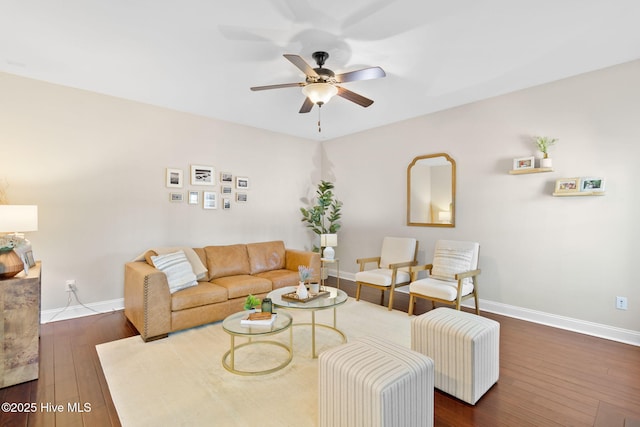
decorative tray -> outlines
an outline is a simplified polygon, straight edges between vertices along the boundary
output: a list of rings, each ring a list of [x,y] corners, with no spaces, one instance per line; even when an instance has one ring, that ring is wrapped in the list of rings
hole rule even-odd
[[[303,299],[299,298],[295,292],[284,294],[280,297],[284,300],[305,303],[313,300],[330,294],[330,292],[326,291],[321,291],[317,293],[313,293],[309,292],[307,298]]]

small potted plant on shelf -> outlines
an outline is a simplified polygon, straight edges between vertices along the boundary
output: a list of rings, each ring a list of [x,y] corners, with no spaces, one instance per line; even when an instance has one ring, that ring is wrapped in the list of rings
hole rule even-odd
[[[548,151],[550,146],[554,145],[559,139],[554,138],[539,136],[534,137],[534,141],[537,146],[539,150],[543,155],[543,157],[540,161],[540,168],[548,168],[552,167],[552,159],[548,155]]]

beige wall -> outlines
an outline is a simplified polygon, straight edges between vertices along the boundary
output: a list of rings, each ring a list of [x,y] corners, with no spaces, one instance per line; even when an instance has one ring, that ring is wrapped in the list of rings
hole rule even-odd
[[[300,199],[311,196],[319,176],[335,181],[337,196],[344,201],[343,220],[337,251],[345,277],[353,276],[356,258],[376,254],[384,235],[416,236],[420,241],[419,261],[430,260],[435,240],[442,238],[478,240],[481,244],[480,296],[483,300],[634,331],[640,331],[640,288],[636,284],[634,264],[640,233],[636,218],[640,217],[637,160],[640,156],[640,60],[623,65],[337,139],[319,143],[4,74],[0,76],[0,180],[5,180],[11,204],[39,204],[40,231],[30,234],[36,257],[44,261],[43,311],[65,306],[64,280],[76,279],[83,303],[122,299],[123,263],[150,246],[176,244],[202,245],[282,239],[291,247],[310,246],[311,237],[299,219]],[[458,176],[455,229],[406,227],[406,167],[416,155],[447,152],[456,160]],[[251,178],[250,203],[226,211],[169,203],[164,181],[165,167],[182,168],[187,176],[190,163],[208,165]],[[555,173],[509,176],[513,158],[535,153],[529,137],[538,134],[561,138],[551,151]],[[606,197],[560,198],[550,196],[556,178],[592,175],[606,177]],[[629,298],[629,309],[621,312],[613,307],[616,294]]]
[[[384,235],[413,236],[420,240],[419,261],[430,261],[436,239],[474,240],[481,243],[480,296],[485,300],[640,332],[640,288],[634,275],[640,238],[639,158],[640,153],[640,60],[630,63],[425,116],[324,143],[325,156],[331,160],[331,167],[323,171],[325,178],[335,180],[337,194],[344,202],[343,224],[336,250],[346,277],[356,271],[355,258],[376,255]],[[451,154],[457,164],[456,228],[406,227],[406,168],[415,156],[440,152]],[[551,149],[555,172],[525,175],[509,175],[513,158],[533,155],[536,149],[529,137],[540,134],[560,138],[559,143]],[[606,197],[563,198],[551,196],[556,178],[592,175],[606,177]],[[616,295],[629,297],[628,311],[615,310]],[[363,162],[354,167],[353,159],[360,157]]]
[[[319,180],[321,164],[319,143],[96,94],[0,73],[0,181],[5,180],[9,202],[13,204],[37,204],[39,208],[39,230],[26,236],[32,241],[35,257],[43,260],[42,310],[64,307],[67,301],[64,285],[66,279],[75,279],[83,304],[123,298],[123,264],[151,246],[190,245],[197,246],[281,239],[290,247],[311,247],[311,237],[299,219],[300,198],[312,195],[312,186]],[[217,172],[225,171],[250,178],[249,201],[241,205],[234,202],[231,210],[205,210],[200,206],[169,203],[169,190],[165,186],[165,167],[181,168],[188,178],[190,164],[213,165]],[[204,188],[187,185],[182,191]]]

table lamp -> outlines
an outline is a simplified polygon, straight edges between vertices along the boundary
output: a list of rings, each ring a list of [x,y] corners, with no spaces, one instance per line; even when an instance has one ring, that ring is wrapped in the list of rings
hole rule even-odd
[[[333,247],[337,246],[337,234],[321,234],[320,236],[321,240],[320,245],[324,248],[323,253],[323,258],[328,259],[334,259],[335,253]]]
[[[12,234],[17,237],[23,237],[20,233],[32,231],[37,231],[38,227],[37,205],[0,205],[0,233]],[[13,277],[24,269],[24,262],[13,249],[13,247],[0,248],[0,279]]]

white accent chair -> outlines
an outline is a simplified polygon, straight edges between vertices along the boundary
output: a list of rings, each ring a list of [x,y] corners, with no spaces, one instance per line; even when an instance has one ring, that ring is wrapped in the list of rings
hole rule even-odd
[[[411,282],[409,286],[410,295],[408,315],[412,315],[416,298],[422,298],[431,300],[433,309],[436,302],[452,305],[459,311],[461,301],[472,296],[475,300],[475,312],[479,315],[479,309],[477,283],[477,277],[481,271],[478,267],[479,251],[480,246],[478,242],[443,240],[436,241],[433,263],[425,265],[411,267]],[[426,278],[418,279],[418,273],[425,270],[429,272]]]
[[[396,286],[408,285],[411,279],[408,267],[416,265],[416,260],[418,248],[418,243],[416,239],[412,238],[385,237],[383,241],[381,253],[379,257],[362,258],[355,260],[360,266],[360,271],[355,274],[355,279],[357,287],[356,296],[356,300],[360,299],[361,286],[368,286],[381,290],[381,305],[384,305],[384,291],[390,290],[388,310],[392,310],[393,306],[394,291]],[[370,263],[377,263],[377,269],[365,270],[365,266]]]

